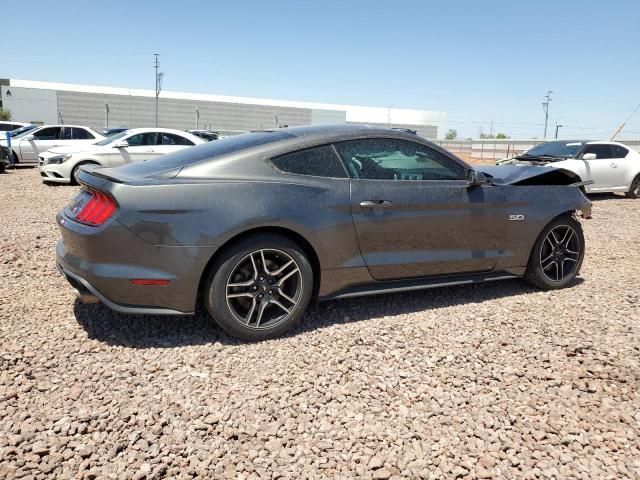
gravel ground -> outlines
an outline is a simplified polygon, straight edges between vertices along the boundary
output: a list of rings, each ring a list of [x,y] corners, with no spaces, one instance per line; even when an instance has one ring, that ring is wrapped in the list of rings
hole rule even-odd
[[[513,281],[323,303],[312,308],[299,328],[286,338],[246,345],[226,337],[202,314],[184,318],[119,315],[100,305],[81,306],[55,267],[54,244],[58,236],[54,213],[74,196],[76,187],[43,187],[36,170],[18,170],[0,177],[0,478],[153,478],[172,477],[321,479],[326,478],[640,478],[640,289],[637,282],[640,259],[640,202],[613,196],[594,198],[594,219],[584,222],[588,250],[581,277],[572,288],[553,292],[540,292]]]

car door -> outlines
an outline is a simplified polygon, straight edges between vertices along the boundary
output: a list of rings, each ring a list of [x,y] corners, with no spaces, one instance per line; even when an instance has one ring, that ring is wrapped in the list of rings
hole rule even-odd
[[[135,162],[143,161],[159,154],[157,152],[160,139],[157,132],[145,132],[143,133],[137,133],[122,139],[128,143],[127,147],[116,148],[118,154],[111,156],[110,166],[115,166]]]
[[[45,127],[32,134],[26,135],[20,142],[20,161],[23,163],[37,162],[39,154],[57,146],[59,146],[63,136],[63,127]],[[26,139],[32,137],[34,138],[30,140]]]
[[[489,271],[495,267],[498,259],[505,252],[506,226],[506,211],[504,199],[500,189],[490,186],[468,186],[465,167],[452,158],[424,144],[404,140],[375,138],[337,142],[335,146],[351,175],[351,211],[361,252],[372,277],[378,280],[389,280],[437,275]]]
[[[587,177],[582,180],[592,180],[595,182],[585,188],[590,192],[609,191],[616,185],[618,173],[618,162],[613,159],[611,147],[609,144],[586,144],[578,158],[583,162]],[[596,158],[589,158],[593,156],[594,154]]]
[[[624,146],[615,144],[611,144],[612,158],[611,162],[615,164],[613,175],[615,180],[611,190],[627,191],[629,188],[633,179],[637,173],[637,165],[631,160],[631,156],[628,156],[629,150]]]

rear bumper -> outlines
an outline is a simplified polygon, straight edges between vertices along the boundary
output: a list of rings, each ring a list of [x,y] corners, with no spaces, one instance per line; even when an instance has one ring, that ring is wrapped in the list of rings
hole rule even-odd
[[[205,265],[210,257],[210,250],[191,247],[170,247],[148,244],[113,218],[101,227],[90,227],[74,222],[61,213],[57,216],[62,235],[56,246],[57,262],[62,273],[80,294],[95,296],[103,303],[115,311],[126,313],[183,315],[194,313],[200,279]],[[133,285],[131,279],[165,279],[169,281],[168,285]]]

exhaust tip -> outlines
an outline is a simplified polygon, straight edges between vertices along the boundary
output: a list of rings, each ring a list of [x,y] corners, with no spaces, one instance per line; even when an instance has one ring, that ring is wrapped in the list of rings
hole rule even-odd
[[[76,290],[76,295],[79,301],[83,304],[96,304],[100,303],[100,299],[96,296],[90,293],[84,293],[77,291]]]

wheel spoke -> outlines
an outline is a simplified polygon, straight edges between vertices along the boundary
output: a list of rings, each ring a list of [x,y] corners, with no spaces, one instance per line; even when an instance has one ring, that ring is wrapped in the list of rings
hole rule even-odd
[[[290,297],[279,288],[279,296],[283,298],[289,302],[294,305],[297,303],[294,299]]]
[[[558,280],[560,280],[564,278],[564,259],[562,259],[559,263],[560,272],[560,276],[559,276]]]
[[[248,313],[245,317],[245,325],[249,325],[254,312],[256,307],[256,297],[254,296],[252,300],[252,303]]]
[[[566,251],[567,254],[579,256],[579,252],[577,251],[573,251],[567,248]]]
[[[566,257],[565,256],[564,261],[570,261],[576,263],[577,261],[577,259],[575,259],[568,257]]]
[[[244,282],[232,283],[227,284],[227,288],[243,287],[247,287],[252,285],[254,282],[253,278]]]
[[[555,241],[555,245],[561,244],[560,243],[557,238],[554,232],[555,229],[550,231],[550,234],[553,238],[554,243]]]
[[[254,271],[253,278],[254,281],[258,278],[259,274],[259,272],[254,258],[254,254],[253,253],[249,255],[251,260],[253,271]]]
[[[240,293],[235,293],[227,294],[227,298],[243,298],[241,297],[253,298],[254,296],[255,295],[249,292],[238,292]]]
[[[575,233],[576,232],[572,229],[569,229],[565,235],[561,243],[567,247],[568,249],[569,243]]]
[[[547,270],[550,266],[555,264],[555,262],[554,260],[550,260],[545,266],[541,264],[543,270]]]
[[[291,309],[286,308],[284,305],[277,300],[275,299],[271,299],[270,302],[271,303],[279,307],[287,313],[287,314],[290,313]]]
[[[294,262],[295,261],[291,260],[276,270],[270,272],[271,275],[273,276],[277,276],[283,273],[290,265],[294,264]]]
[[[292,270],[290,271],[282,277],[280,279],[276,285],[278,288],[282,287],[285,281],[293,275],[300,271],[299,270],[297,266]]]
[[[269,275],[271,273],[268,269],[266,263],[266,262],[264,254],[264,250],[260,250],[260,253],[262,262],[262,266],[265,273]]]
[[[261,322],[264,311],[270,302],[267,300],[262,300],[258,309],[258,312],[255,327],[259,327]]]
[[[545,263],[550,259],[553,257],[553,253],[549,254],[545,259],[541,260],[541,265]]]

